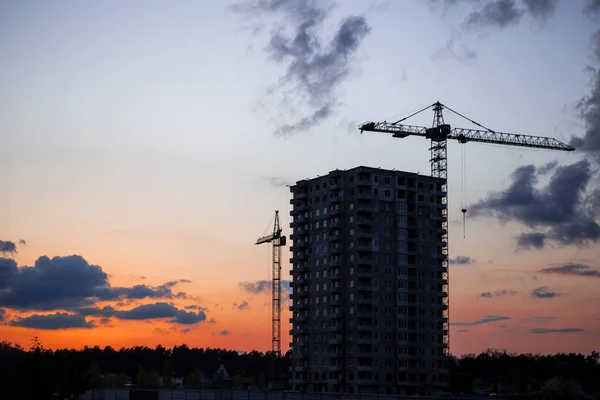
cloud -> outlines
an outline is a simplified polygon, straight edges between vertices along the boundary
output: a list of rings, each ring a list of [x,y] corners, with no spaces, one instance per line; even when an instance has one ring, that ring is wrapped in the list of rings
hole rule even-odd
[[[480,319],[476,321],[464,322],[456,322],[450,323],[450,325],[455,326],[474,326],[486,324],[500,321],[509,320],[512,318],[506,316],[488,315],[489,316],[485,316]]]
[[[542,299],[547,299],[557,297],[563,295],[558,293],[551,290],[550,289],[550,288],[546,286],[541,286],[543,287],[534,288],[531,292],[531,296],[535,298]]]
[[[533,334],[540,334],[561,333],[575,333],[584,332],[584,330],[579,328],[571,328],[551,329],[536,328],[529,331]]]
[[[547,234],[539,232],[534,232],[530,233],[521,233],[517,238],[517,247],[525,249],[534,248],[540,249],[544,247]]]
[[[577,108],[584,123],[586,128],[582,137],[572,137],[570,144],[578,150],[590,154],[598,163],[600,160],[600,65],[587,67],[591,75],[590,84],[590,93],[582,97],[578,103]],[[597,64],[600,62],[600,30],[594,33],[592,37],[593,46],[592,51]],[[584,12],[589,15],[600,13],[600,1],[596,0],[588,0]]]
[[[84,316],[89,316],[109,318],[114,317],[123,320],[141,320],[164,319],[170,318],[171,323],[187,325],[195,324],[206,320],[206,315],[204,311],[199,311],[195,313],[179,309],[173,305],[165,302],[157,302],[157,303],[141,305],[129,310],[118,310],[109,305],[102,308],[90,307],[85,307],[74,310]]]
[[[552,17],[555,13],[558,0],[522,0],[523,6],[519,6],[515,0],[489,0],[484,2],[477,0],[429,0],[435,10],[439,9],[441,4],[443,9],[460,6],[467,6],[468,12],[464,20],[453,32],[451,37],[447,42],[445,46],[432,55],[432,60],[436,60],[444,56],[449,56],[461,62],[477,59],[477,54],[463,42],[463,35],[466,33],[479,32],[480,36],[482,32],[490,29],[501,30],[519,25],[525,15],[542,22]]]
[[[282,177],[278,176],[273,176],[267,178],[269,184],[272,186],[276,188],[280,188],[289,186],[293,185],[293,182]]]
[[[548,240],[563,246],[570,245],[582,246],[597,242],[600,238],[600,225],[595,221],[600,215],[600,207],[596,207],[596,192],[586,193],[592,174],[591,166],[588,160],[582,160],[573,164],[556,168],[547,186],[540,189],[536,188],[538,181],[535,165],[522,166],[516,169],[511,176],[512,180],[508,188],[503,191],[491,194],[486,198],[469,207],[471,217],[486,216],[496,217],[503,222],[515,221],[538,231],[517,237],[517,245],[542,248]]]
[[[187,305],[183,308],[187,310],[196,310],[203,311],[205,312],[209,310],[207,309],[209,308],[198,305]]]
[[[547,163],[542,166],[537,168],[537,172],[541,175],[545,175],[551,172],[556,168],[558,164],[558,160],[551,160],[551,161]]]
[[[223,336],[227,336],[231,334],[231,332],[227,330],[223,330],[219,332],[218,335]]]
[[[284,123],[277,126],[276,133],[280,135],[290,135],[307,130],[331,116],[339,104],[335,99],[338,90],[348,77],[353,57],[363,40],[372,31],[363,16],[351,16],[342,20],[328,44],[318,34],[333,7],[332,3],[327,1],[303,0],[258,0],[253,2],[236,4],[231,10],[251,16],[280,15],[286,19],[271,30],[268,44],[266,49],[272,60],[278,63],[285,63],[288,71],[279,79],[280,91],[288,84],[292,89],[284,95],[284,102],[290,103],[293,99],[298,105],[292,107],[294,114],[298,115],[303,108],[309,110],[292,124]]]
[[[476,261],[467,256],[463,256],[459,255],[460,256],[456,256],[454,259],[450,259],[448,260],[449,264],[453,264],[462,265],[471,264]]]
[[[17,252],[17,247],[15,243],[11,241],[6,241],[0,240],[0,253],[5,254],[5,253],[12,254]]]
[[[216,324],[216,320],[213,318],[211,318],[207,321],[205,322],[208,324]]]
[[[463,333],[470,332],[470,330],[466,329],[460,329],[455,332],[459,333]]]
[[[519,322],[527,324],[531,323],[532,324],[544,324],[548,323],[557,319],[556,317],[550,316],[537,316],[535,317],[524,318],[519,321]]]
[[[18,268],[12,260],[0,258],[0,290],[0,306],[22,310],[48,310],[69,309],[91,305],[99,301],[108,301],[154,299],[189,298],[185,292],[172,293],[172,289],[176,284],[190,282],[186,280],[174,280],[155,287],[144,285],[136,285],[132,287],[112,287],[108,280],[108,275],[98,266],[89,264],[84,258],[78,255],[50,258],[46,256],[39,257],[32,266]]]
[[[46,315],[35,314],[22,318],[18,318],[8,323],[12,326],[14,326],[34,329],[47,330],[72,329],[77,328],[92,328],[95,326],[86,320],[84,316],[78,314],[58,313]]]
[[[569,263],[567,264],[555,267],[550,267],[542,269],[536,272],[547,274],[554,274],[567,276],[590,277],[596,278],[600,278],[600,270],[592,269],[592,267],[586,265]]]
[[[272,287],[272,281],[266,280],[261,280],[253,282],[240,282],[239,285],[242,289],[244,291],[251,294],[271,293]],[[291,285],[291,281],[287,280],[281,280],[281,284],[282,294],[287,295],[291,294],[292,290]]]
[[[492,293],[493,292],[484,292],[479,295],[479,297],[484,298],[500,297],[504,296],[515,295],[519,293],[518,291],[514,290],[509,290],[503,289],[501,290],[497,290]]]
[[[524,5],[525,4],[527,12],[532,16],[539,19],[546,19],[554,15],[557,7],[558,0],[523,0]]]
[[[518,25],[522,17],[525,13],[525,10],[518,8],[514,0],[493,0],[485,3],[481,9],[471,12],[464,23],[464,27],[467,29],[474,28],[481,28],[490,27],[502,29],[511,25]]]
[[[459,34],[455,34],[453,38],[449,39],[444,47],[436,51],[431,57],[431,61],[436,61],[446,56],[448,56],[462,62],[465,62],[474,60],[477,58],[477,54],[471,49],[463,43],[461,38]]]
[[[5,310],[1,308],[0,309],[0,322],[3,322],[6,315],[6,310]]]
[[[239,284],[242,289],[247,292],[254,294],[259,294],[267,291],[270,292],[272,287],[272,282],[265,280],[262,280],[254,282],[240,282]]]
[[[587,13],[591,13],[600,12],[600,0],[587,0],[586,7],[585,5],[584,12]]]
[[[244,310],[248,309],[249,303],[246,301],[242,301],[244,302],[237,304],[239,303],[233,303],[233,308],[237,309],[238,310]]]
[[[0,257],[0,289],[5,289],[10,287],[14,278],[18,271],[18,267],[17,266],[16,261],[12,260],[12,259]]]

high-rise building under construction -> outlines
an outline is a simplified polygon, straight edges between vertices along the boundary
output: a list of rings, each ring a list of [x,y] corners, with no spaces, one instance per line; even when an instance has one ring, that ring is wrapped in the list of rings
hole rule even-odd
[[[406,172],[385,170],[360,166],[349,170],[336,170],[318,178],[299,181],[291,187],[292,269],[292,379],[292,390],[316,392],[407,394],[432,394],[447,386],[448,324],[448,280],[446,184],[445,180]]]

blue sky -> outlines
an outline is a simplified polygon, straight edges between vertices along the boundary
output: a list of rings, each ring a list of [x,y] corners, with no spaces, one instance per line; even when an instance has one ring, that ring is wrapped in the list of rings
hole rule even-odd
[[[289,35],[298,22],[298,14],[234,11],[232,3],[212,1],[145,2],[7,1],[0,2],[0,24],[5,40],[0,42],[0,130],[3,140],[0,157],[5,195],[0,198],[0,240],[26,239],[28,245],[13,255],[20,265],[32,265],[38,257],[79,254],[125,282],[134,274],[164,279],[191,279],[206,302],[219,303],[217,288],[233,298],[239,289],[236,281],[269,279],[268,254],[251,246],[278,207],[286,224],[290,198],[284,184],[333,170],[363,165],[429,173],[428,142],[419,138],[396,140],[382,134],[358,134],[355,126],[366,121],[392,121],[438,100],[494,130],[553,137],[566,142],[590,129],[575,106],[593,88],[586,66],[596,66],[592,36],[598,28],[598,16],[583,14],[585,5],[598,6],[594,1],[558,1],[550,14],[527,12],[500,27],[487,19],[487,25],[464,28],[465,21],[494,1],[403,0],[399,1],[339,1],[314,33],[325,50],[343,20],[350,16],[362,17],[366,29],[345,64],[347,72],[331,90],[322,90],[313,99],[332,102],[332,113],[310,129],[283,137],[275,134],[279,123],[295,123],[315,110],[301,94],[302,85],[284,83],[288,62],[275,60],[267,50],[276,28],[286,27],[282,34]],[[585,246],[554,244],[541,250],[515,251],[514,237],[524,231],[523,221],[511,215],[467,219],[468,237],[463,239],[460,224],[451,224],[450,256],[467,255],[478,262],[457,273],[452,285],[467,296],[506,288],[489,287],[490,280],[519,280],[489,266],[524,272],[574,260],[595,269],[596,237]],[[529,164],[541,166],[553,160],[567,166],[594,152],[561,153],[488,145],[466,145],[467,200],[470,205],[508,187],[515,168]],[[461,146],[449,143],[450,220],[461,219]],[[431,125],[431,111],[406,121],[416,125]],[[555,4],[550,2],[497,0],[524,10],[527,4]],[[450,55],[445,45],[452,39],[458,52],[472,55],[466,59]],[[446,113],[447,121],[454,126],[473,127],[469,123]],[[600,328],[597,323],[585,328],[590,336]],[[547,175],[538,177],[542,186],[552,177]],[[482,308],[477,319],[493,312]],[[308,10],[321,12],[324,2]],[[580,280],[564,290],[577,290]]]

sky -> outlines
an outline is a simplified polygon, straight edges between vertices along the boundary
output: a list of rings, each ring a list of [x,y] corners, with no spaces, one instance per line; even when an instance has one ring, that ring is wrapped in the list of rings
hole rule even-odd
[[[449,223],[451,352],[460,355],[494,348],[517,352],[587,352],[600,349],[600,75],[600,2],[596,0],[509,0],[293,1],[283,0],[178,2],[146,1],[0,1],[0,139],[1,188],[0,211],[0,337],[27,347],[35,335],[45,347],[188,345],[264,351],[270,350],[270,245],[254,246],[255,240],[270,231],[275,209],[280,211],[285,235],[289,230],[289,183],[360,165],[429,173],[429,143],[421,138],[393,139],[384,133],[358,133],[357,125],[367,121],[395,121],[437,101],[496,131],[553,137],[578,148],[572,153],[473,143],[449,143]],[[282,350],[288,350],[290,313],[286,303],[282,313]],[[405,121],[412,125],[431,126],[433,114],[429,110]],[[446,111],[446,123],[468,129],[475,125]],[[284,290],[289,293],[289,251],[283,251]],[[467,208],[465,225],[459,209]]]

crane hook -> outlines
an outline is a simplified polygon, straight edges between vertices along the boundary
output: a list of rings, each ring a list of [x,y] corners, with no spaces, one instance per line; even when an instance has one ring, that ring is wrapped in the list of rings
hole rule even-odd
[[[466,238],[466,214],[467,210],[466,208],[462,208],[461,211],[463,214],[463,238]]]

